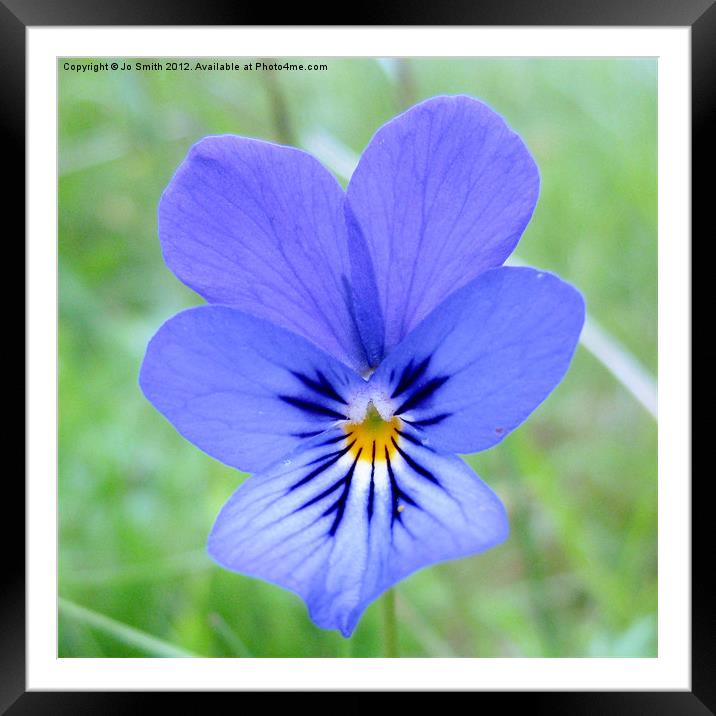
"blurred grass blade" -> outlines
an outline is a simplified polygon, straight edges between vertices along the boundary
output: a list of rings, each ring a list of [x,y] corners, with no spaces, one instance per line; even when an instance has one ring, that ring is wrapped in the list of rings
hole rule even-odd
[[[76,604],[61,597],[58,601],[60,613],[69,618],[98,630],[120,641],[128,646],[136,648],[153,657],[176,658],[199,658],[199,655],[188,651],[103,615]]]
[[[397,612],[400,620],[410,631],[412,637],[420,643],[429,657],[442,657],[453,658],[458,656],[449,643],[443,639],[433,627],[423,617],[404,596],[398,594],[396,598]]]
[[[235,657],[248,658],[252,658],[253,655],[241,638],[236,633],[223,618],[219,613],[215,612],[209,615],[209,622],[211,626],[219,635],[232,651]]]
[[[580,340],[583,346],[609,370],[614,376],[652,416],[656,421],[657,417],[657,392],[656,381],[631,353],[592,318],[587,316]],[[302,145],[342,179],[348,181],[358,161],[358,156],[338,140],[323,129],[303,136]],[[513,256],[508,260],[511,265],[522,265],[521,261]]]
[[[377,58],[376,62],[387,78],[392,84],[397,84],[399,80],[399,75],[398,66],[399,60],[396,58]]]
[[[98,132],[84,138],[80,141],[72,142],[67,141],[62,144],[59,159],[59,176],[63,177],[76,173],[97,168],[115,161],[125,159],[133,154],[141,154],[141,145],[137,144],[131,137],[112,132]],[[159,138],[163,142],[174,142],[191,136],[188,130],[182,127],[168,131]]]
[[[629,351],[591,317],[587,315],[580,339],[583,346],[597,358],[642,405],[657,421],[657,384],[655,379],[648,371]]]
[[[205,550],[201,549],[176,555],[161,561],[142,564],[134,564],[100,569],[94,568],[84,570],[80,572],[68,572],[63,575],[62,580],[64,584],[99,587],[124,585],[139,582],[143,583],[157,581],[162,581],[179,576],[204,572],[211,569],[215,566],[208,556]]]
[[[301,135],[301,144],[305,150],[312,154],[341,179],[348,182],[358,162],[358,155],[342,142],[324,129],[318,128],[317,129]]]

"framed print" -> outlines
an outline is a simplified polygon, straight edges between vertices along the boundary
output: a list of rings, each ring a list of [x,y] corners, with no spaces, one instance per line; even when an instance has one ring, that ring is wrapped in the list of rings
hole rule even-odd
[[[699,582],[709,550],[698,481],[691,482],[691,153],[712,116],[714,10],[707,1],[662,7],[540,8],[524,3],[396,17],[386,8],[378,26],[266,26],[209,2],[200,15],[190,5],[100,8],[71,2],[22,9],[3,3],[7,156],[26,177],[27,345],[26,559],[6,582],[1,706],[11,713],[106,709],[103,692],[114,692],[118,709],[138,708],[147,691],[480,691],[483,698],[512,698],[560,713],[590,709],[645,713],[706,713],[713,709],[711,604]],[[710,156],[694,152],[694,169]]]

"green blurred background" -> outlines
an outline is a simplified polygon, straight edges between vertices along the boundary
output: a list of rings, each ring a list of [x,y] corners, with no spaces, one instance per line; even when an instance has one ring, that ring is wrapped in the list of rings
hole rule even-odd
[[[161,193],[190,146],[206,134],[235,133],[302,146],[317,155],[346,182],[353,161],[379,126],[415,101],[441,93],[466,93],[487,101],[524,137],[543,175],[540,201],[516,253],[521,261],[556,272],[579,287],[615,361],[632,365],[632,377],[620,382],[595,355],[580,344],[568,376],[529,420],[497,447],[466,459],[508,505],[512,534],[506,543],[481,555],[428,568],[397,585],[400,655],[429,657],[656,656],[657,425],[653,416],[633,397],[631,382],[656,376],[657,301],[656,60],[393,60],[325,59],[327,72],[108,72],[79,74],[59,68],[59,133],[60,422],[59,435],[60,602],[59,655],[67,657],[167,656],[189,654],[225,657],[382,656],[381,610],[372,604],[350,641],[313,626],[299,598],[275,586],[221,570],[205,554],[205,541],[218,510],[245,476],[215,461],[181,438],[139,392],[136,376],[147,340],[166,318],[201,300],[172,275],[162,261],[156,230],[156,206]]]

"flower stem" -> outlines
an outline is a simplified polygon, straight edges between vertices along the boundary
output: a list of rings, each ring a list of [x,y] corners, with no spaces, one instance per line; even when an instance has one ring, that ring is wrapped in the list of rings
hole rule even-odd
[[[346,638],[340,638],[340,652],[339,656],[343,658],[353,658],[353,649],[352,638],[344,639]]]
[[[385,593],[382,600],[383,622],[384,642],[384,656],[388,658],[396,658],[400,655],[398,654],[397,623],[395,605],[395,591],[392,589]]]

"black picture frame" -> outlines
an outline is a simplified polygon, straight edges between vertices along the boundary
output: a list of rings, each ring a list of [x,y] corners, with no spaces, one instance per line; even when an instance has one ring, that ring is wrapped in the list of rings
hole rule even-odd
[[[716,103],[716,4],[711,0],[552,0],[543,2],[507,0],[457,1],[451,4],[399,2],[370,8],[370,25],[412,25],[669,26],[691,27],[692,53],[692,146],[699,149],[692,153],[692,223],[705,214],[711,182],[705,179],[713,154],[709,139]],[[6,248],[24,232],[25,122],[25,31],[28,26],[157,25],[264,25],[276,11],[271,5],[207,0],[198,3],[185,0],[116,0],[100,3],[93,0],[0,0],[0,122],[6,178],[5,205],[15,213],[16,231],[6,228]],[[692,691],[618,692],[521,692],[472,694],[479,702],[472,706],[484,708],[486,699],[501,699],[501,704],[538,713],[563,714],[716,714],[716,623],[713,597],[706,587],[715,542],[706,512],[711,506],[706,494],[710,469],[692,482]],[[23,517],[13,522],[8,515],[23,515],[24,490],[15,470],[6,470],[3,493],[6,507],[2,524],[4,552],[3,588],[0,594],[0,712],[17,716],[23,714],[106,714],[140,712],[156,707],[158,698],[171,698],[170,693],[25,692],[25,562],[21,548]],[[316,25],[339,24],[324,8],[296,4],[281,12],[282,23]],[[358,713],[369,694],[333,695],[341,709]],[[193,711],[198,699],[220,695],[180,693],[181,712]],[[308,694],[289,694],[294,709],[296,698],[306,698]],[[349,24],[365,24],[364,19],[353,17]],[[700,172],[705,177],[700,184],[696,179]],[[395,695],[383,694],[392,703]]]

